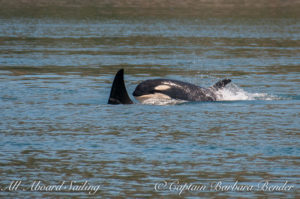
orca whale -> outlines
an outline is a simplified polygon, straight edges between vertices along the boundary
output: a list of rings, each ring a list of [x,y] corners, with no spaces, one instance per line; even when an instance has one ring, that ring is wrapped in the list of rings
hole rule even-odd
[[[217,96],[216,92],[224,87],[232,81],[229,79],[224,79],[216,83],[212,86],[208,88],[204,88],[193,84],[171,79],[149,79],[151,80],[146,80],[137,85],[133,95],[138,101],[143,103],[147,100],[152,99],[172,100],[191,101],[217,101]],[[133,102],[128,95],[124,81],[124,69],[120,69],[116,74],[113,82],[109,98],[108,100],[108,104],[133,104]]]

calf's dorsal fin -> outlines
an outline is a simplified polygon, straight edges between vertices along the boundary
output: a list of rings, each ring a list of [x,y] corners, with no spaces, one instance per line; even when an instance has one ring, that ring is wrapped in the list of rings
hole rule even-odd
[[[219,90],[217,89],[222,89],[223,88],[232,81],[230,80],[232,79],[225,79],[221,80],[216,83],[212,86],[213,88]]]

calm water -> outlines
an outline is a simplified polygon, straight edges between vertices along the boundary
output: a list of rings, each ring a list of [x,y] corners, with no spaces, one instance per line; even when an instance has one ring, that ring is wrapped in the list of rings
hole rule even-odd
[[[107,17],[80,19],[48,17],[1,17],[0,22],[0,158],[0,196],[7,198],[142,198],[197,198],[202,197],[233,198],[250,197],[293,198],[299,197],[300,181],[300,93],[300,24],[298,18],[254,18],[152,17]],[[233,82],[223,93],[223,98],[216,102],[161,106],[137,104],[112,106],[106,104],[114,74],[119,68],[124,68],[127,87],[130,95],[140,81],[150,78],[170,78],[185,81],[207,87],[222,78],[231,78]],[[233,186],[236,181],[241,185],[254,186],[250,191],[239,191],[235,188],[221,191],[219,184]],[[262,184],[268,180],[271,186],[292,186],[291,190],[281,191],[262,189]],[[179,191],[185,185],[207,186],[202,190],[188,189]],[[41,190],[54,185],[63,185],[53,190]],[[15,182],[22,182],[16,189],[11,188]],[[89,189],[98,188],[92,194]]]

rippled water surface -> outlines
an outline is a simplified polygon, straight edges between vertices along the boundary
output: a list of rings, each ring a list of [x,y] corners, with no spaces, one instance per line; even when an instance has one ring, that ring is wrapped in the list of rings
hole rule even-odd
[[[214,17],[171,17],[107,17],[91,18],[23,17],[0,17],[0,160],[0,196],[7,198],[72,198],[177,198],[196,198],[200,197],[239,198],[246,197],[295,198],[299,196],[300,176],[300,126],[299,122],[300,114],[300,27],[299,18],[285,17]],[[207,87],[222,78],[230,78],[233,82],[222,93],[223,98],[216,102],[185,103],[180,105],[157,106],[140,104],[115,106],[106,104],[115,72],[121,68],[125,68],[125,80],[130,96],[138,83],[148,78],[171,78]],[[228,190],[224,191],[218,189],[217,182],[232,186],[237,180],[239,184],[255,186],[253,190],[247,191]],[[292,185],[289,191],[271,191],[259,189],[258,185],[268,181],[273,186]],[[86,181],[88,185],[100,188],[92,193],[86,190],[70,190],[70,182],[83,186]],[[205,190],[179,190],[184,184],[207,185]],[[61,189],[44,191],[35,186],[39,181],[41,186],[64,184]],[[21,185],[12,191],[10,184],[21,181]]]

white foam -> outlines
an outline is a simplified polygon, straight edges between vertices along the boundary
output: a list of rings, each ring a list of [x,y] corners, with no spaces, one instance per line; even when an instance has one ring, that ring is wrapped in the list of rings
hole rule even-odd
[[[186,102],[188,102],[183,100],[169,99],[162,99],[154,98],[150,98],[145,100],[141,103],[143,104],[154,105],[171,105],[180,104]]]
[[[265,93],[251,93],[247,92],[233,83],[230,83],[225,87],[217,92],[217,101],[229,101],[248,100],[276,100],[279,98]]]

